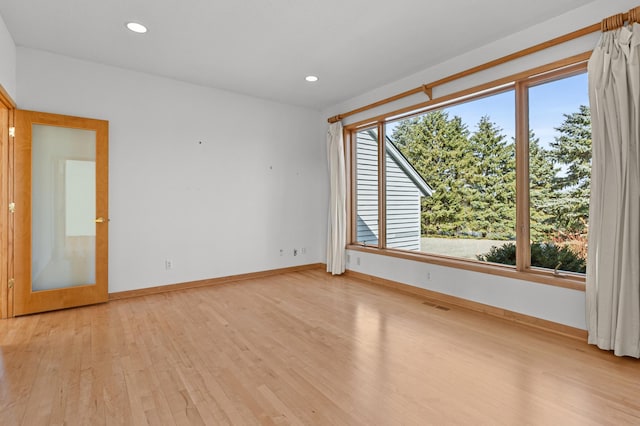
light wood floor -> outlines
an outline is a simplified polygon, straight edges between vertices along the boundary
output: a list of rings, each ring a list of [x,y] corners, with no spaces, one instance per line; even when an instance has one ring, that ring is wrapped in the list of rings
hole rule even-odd
[[[577,341],[460,309],[447,310],[425,304],[422,299],[351,279],[331,277],[318,269],[235,283],[122,300],[100,305],[0,321],[0,425],[204,424],[433,425],[457,424],[468,425],[605,425],[640,424],[640,361],[618,358]]]

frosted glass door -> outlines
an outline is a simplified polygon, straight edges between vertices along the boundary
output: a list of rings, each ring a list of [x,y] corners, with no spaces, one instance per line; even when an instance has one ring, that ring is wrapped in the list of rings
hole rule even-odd
[[[32,250],[31,265],[32,291],[49,290],[84,285],[95,284],[96,278],[96,132],[92,130],[78,129],[37,124],[32,124],[32,170],[31,203],[32,222],[31,236]]]
[[[16,110],[14,116],[15,127],[14,148],[14,233],[13,245],[14,261],[13,316],[29,314],[105,302],[108,300],[108,245],[109,223],[108,200],[108,136],[109,124],[106,120],[61,115],[34,111]]]

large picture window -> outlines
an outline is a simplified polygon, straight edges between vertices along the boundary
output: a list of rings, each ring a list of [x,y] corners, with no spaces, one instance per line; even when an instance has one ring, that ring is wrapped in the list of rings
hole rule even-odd
[[[578,279],[585,271],[587,244],[591,135],[586,72],[586,66],[580,64],[518,80],[432,108],[380,120],[363,128],[350,129],[350,139],[355,145],[352,168],[354,179],[355,205],[352,209],[353,244],[418,254],[446,263],[446,259],[466,262],[479,268],[483,265],[505,265],[517,271]]]
[[[403,235],[416,221],[415,216],[409,214],[411,209],[418,208],[420,239],[406,248],[434,254],[474,259],[496,246],[501,246],[507,241],[515,241],[515,201],[514,90],[502,92],[450,107],[428,112],[418,116],[388,123],[386,127],[387,151],[398,151],[410,166],[402,168],[402,162],[397,162],[399,167],[392,167],[387,160],[386,195],[387,201],[387,248],[403,247],[390,244],[392,236]]]

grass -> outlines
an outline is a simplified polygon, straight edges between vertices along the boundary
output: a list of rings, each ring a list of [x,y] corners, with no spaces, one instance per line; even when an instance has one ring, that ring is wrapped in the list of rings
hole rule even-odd
[[[421,240],[421,251],[431,253],[477,260],[477,255],[488,253],[492,246],[501,246],[511,241],[500,240],[478,239],[442,238],[423,237]]]

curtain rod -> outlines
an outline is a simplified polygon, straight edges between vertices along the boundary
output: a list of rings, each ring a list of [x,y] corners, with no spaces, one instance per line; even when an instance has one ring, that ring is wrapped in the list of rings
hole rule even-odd
[[[625,22],[640,22],[640,6],[629,10],[629,13],[620,13],[609,17],[602,20],[601,25],[601,31],[604,32],[614,30],[623,26]]]
[[[621,27],[623,26],[625,21],[640,22],[640,6],[630,10],[628,13],[621,13],[604,19],[600,22],[552,39],[485,63],[451,75],[428,84],[423,85],[350,111],[330,117],[327,121],[333,123],[340,121],[345,118],[418,93],[424,93],[428,96],[430,100],[433,99],[432,92],[433,88],[476,73],[537,52],[598,31],[606,31]]]

